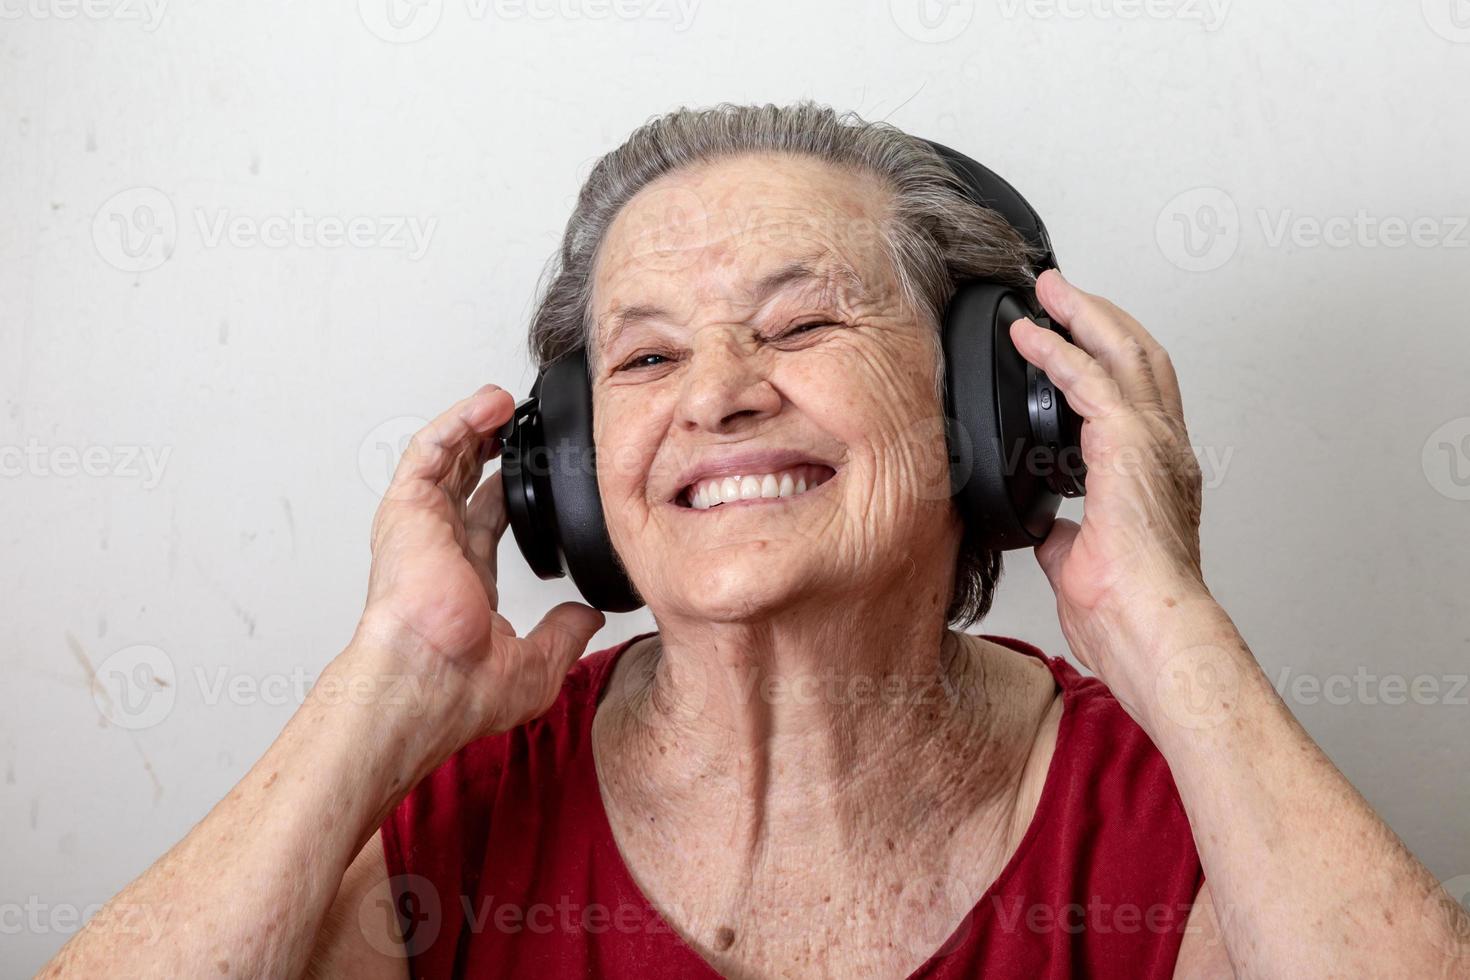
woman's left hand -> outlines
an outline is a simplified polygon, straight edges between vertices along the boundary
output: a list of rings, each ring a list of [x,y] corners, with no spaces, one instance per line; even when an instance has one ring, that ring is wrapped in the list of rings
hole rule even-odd
[[[1266,976],[1348,974],[1445,977],[1464,974],[1468,923],[1457,902],[1415,858],[1298,724],[1201,577],[1198,533],[1203,480],[1188,441],[1175,371],[1165,351],[1131,316],[1048,271],[1037,281],[1040,303],[1056,321],[1070,328],[1075,344],[1024,319],[1010,329],[1021,354],[1049,375],[1083,419],[1082,452],[1088,468],[1083,522],[1061,521],[1035,551],[1056,594],[1061,624],[1071,649],[1105,683],[1157,746],[1167,762],[1198,848],[1207,884],[1184,941],[1221,971]],[[1201,941],[1214,927],[1221,930],[1225,949]]]
[[[1047,373],[1082,419],[1081,447],[1087,470],[1083,522],[1059,519],[1035,553],[1056,594],[1060,621],[1068,642],[1079,658],[1122,696],[1140,685],[1129,684],[1130,664],[1118,662],[1113,649],[1136,640],[1153,620],[1183,603],[1210,599],[1201,574],[1199,539],[1202,482],[1200,468],[1189,443],[1175,370],[1166,351],[1134,318],[1105,299],[1077,289],[1053,269],[1038,278],[1037,297],[1054,321],[1070,329],[1073,343],[1025,318],[1011,325],[1011,335],[1022,356]]]

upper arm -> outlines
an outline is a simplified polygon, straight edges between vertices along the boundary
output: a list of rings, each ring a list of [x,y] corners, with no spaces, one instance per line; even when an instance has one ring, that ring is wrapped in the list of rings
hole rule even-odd
[[[409,973],[401,932],[395,911],[380,831],[364,846],[345,872],[338,892],[319,931],[306,976],[315,980],[338,977],[362,978],[366,980],[407,980]]]
[[[1175,980],[1233,980],[1236,974],[1226,951],[1223,932],[1214,904],[1209,883],[1205,882],[1200,889],[1188,918],[1174,973]]]

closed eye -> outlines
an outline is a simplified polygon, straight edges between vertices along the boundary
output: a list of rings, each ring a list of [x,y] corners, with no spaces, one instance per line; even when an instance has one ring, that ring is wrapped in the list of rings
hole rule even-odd
[[[837,325],[834,321],[826,320],[815,320],[795,325],[775,339],[782,339],[808,333],[816,329],[824,327]]]

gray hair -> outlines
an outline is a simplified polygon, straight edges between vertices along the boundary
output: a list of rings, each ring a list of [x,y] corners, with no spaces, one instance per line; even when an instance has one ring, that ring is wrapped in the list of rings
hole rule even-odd
[[[880,178],[892,191],[888,210],[880,224],[880,238],[896,273],[903,301],[938,333],[943,312],[959,281],[979,277],[1026,287],[1033,282],[1034,251],[1000,215],[969,200],[949,167],[927,143],[884,122],[871,122],[805,100],[789,106],[724,104],[701,110],[682,108],[650,120],[631,134],[623,144],[599,159],[581,189],[557,254],[550,259],[543,274],[529,332],[529,348],[539,368],[578,348],[587,348],[590,369],[594,355],[593,276],[599,249],[616,215],[645,185],[682,168],[743,154],[776,152],[804,155]],[[1002,567],[1001,552],[976,547],[967,537],[961,546],[947,620],[961,630],[979,621],[989,610]],[[943,360],[936,356],[933,387],[942,406]]]

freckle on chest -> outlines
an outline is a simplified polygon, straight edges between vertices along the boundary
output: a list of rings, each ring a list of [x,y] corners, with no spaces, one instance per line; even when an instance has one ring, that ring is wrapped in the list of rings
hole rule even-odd
[[[726,951],[733,945],[735,938],[735,933],[733,929],[727,926],[722,926],[716,929],[714,940],[714,944],[717,951]]]

